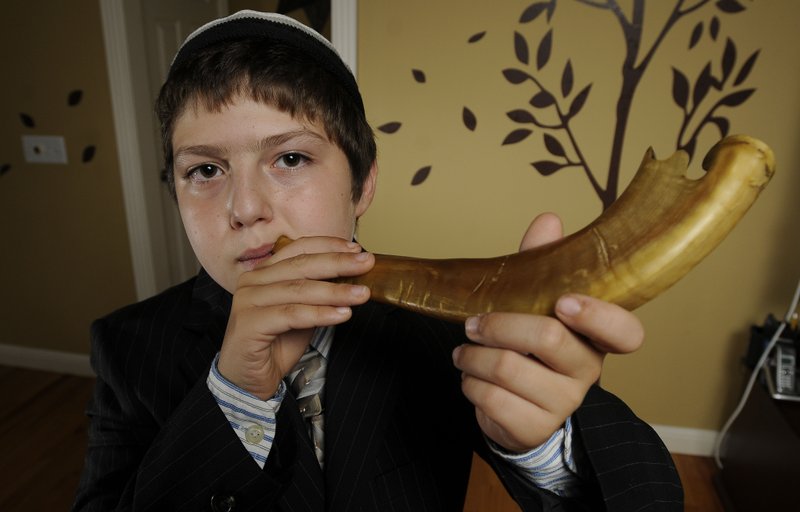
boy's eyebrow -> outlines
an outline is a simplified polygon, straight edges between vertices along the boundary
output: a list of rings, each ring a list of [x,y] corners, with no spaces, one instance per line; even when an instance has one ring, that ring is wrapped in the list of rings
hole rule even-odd
[[[280,145],[295,139],[311,139],[315,141],[327,141],[326,138],[314,131],[306,129],[298,129],[265,137],[256,142],[252,149],[261,150]],[[195,155],[212,156],[221,158],[229,152],[229,148],[222,146],[201,144],[196,145],[181,147],[176,150],[174,154],[174,159],[178,160],[183,157],[191,155]],[[252,148],[246,147],[245,151]]]
[[[324,137],[314,131],[306,129],[298,129],[266,137],[259,141],[258,149],[263,149],[283,144],[289,141],[299,138],[306,138],[315,139],[318,141],[327,141]]]

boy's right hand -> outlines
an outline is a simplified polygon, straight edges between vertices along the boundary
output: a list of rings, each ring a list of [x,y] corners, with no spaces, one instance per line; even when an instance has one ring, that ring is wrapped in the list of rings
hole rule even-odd
[[[369,289],[364,286],[337,283],[326,281],[337,277],[360,275],[370,270],[374,264],[374,255],[362,251],[358,244],[334,237],[310,237],[299,239],[275,253],[263,266],[242,274],[239,278],[233,297],[232,307],[218,362],[218,370],[226,379],[246,391],[264,400],[274,395],[282,378],[289,373],[307,348],[315,327],[340,324],[351,317],[350,306],[361,304],[369,299]]]

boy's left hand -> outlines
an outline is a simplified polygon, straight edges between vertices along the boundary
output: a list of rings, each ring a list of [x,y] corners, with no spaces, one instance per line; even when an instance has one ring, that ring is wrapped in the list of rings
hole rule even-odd
[[[525,452],[544,443],[580,405],[589,387],[599,379],[605,353],[628,353],[640,348],[644,337],[643,328],[637,317],[621,307],[586,296],[570,294],[560,298],[556,305],[557,318],[515,313],[491,313],[469,319],[466,324],[466,335],[475,343],[458,347],[453,354],[454,363],[463,373],[462,389],[466,397],[475,405],[478,422],[486,436],[510,452]],[[535,219],[522,240],[521,251],[561,238],[561,222],[554,214],[544,214]]]

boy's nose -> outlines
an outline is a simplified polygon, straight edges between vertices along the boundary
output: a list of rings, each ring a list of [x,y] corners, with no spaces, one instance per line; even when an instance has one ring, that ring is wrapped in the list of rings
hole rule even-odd
[[[270,221],[272,214],[266,188],[262,183],[260,187],[253,179],[248,179],[240,176],[232,180],[228,201],[231,228],[238,229],[250,226],[260,221]]]

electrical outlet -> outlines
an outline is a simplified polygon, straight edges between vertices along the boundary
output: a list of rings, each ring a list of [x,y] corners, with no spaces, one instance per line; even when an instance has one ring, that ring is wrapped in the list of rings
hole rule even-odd
[[[64,136],[45,136],[23,135],[22,142],[25,161],[28,163],[39,163],[68,164]]]

